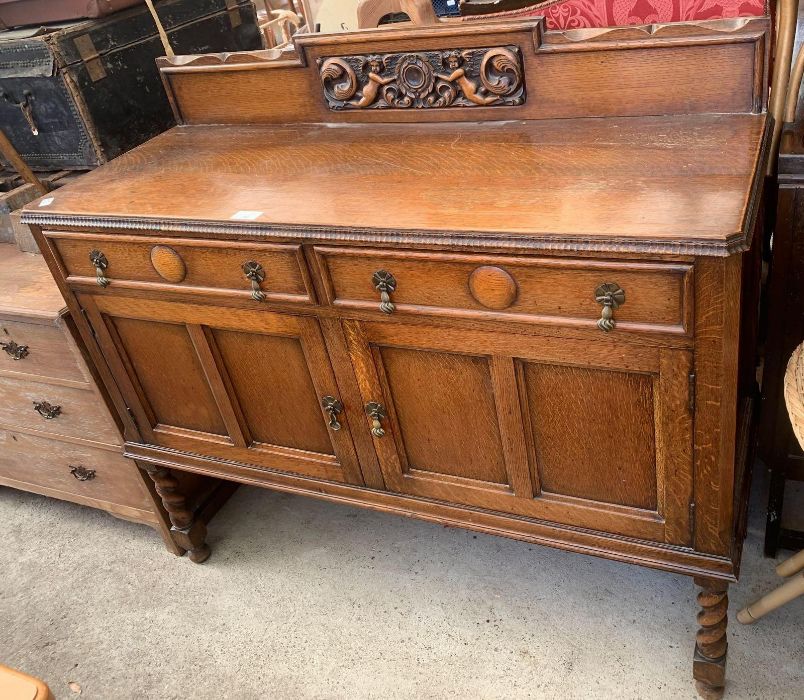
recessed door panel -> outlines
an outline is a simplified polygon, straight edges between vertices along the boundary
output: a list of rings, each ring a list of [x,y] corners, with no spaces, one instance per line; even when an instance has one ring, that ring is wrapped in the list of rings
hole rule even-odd
[[[320,400],[316,392],[300,339],[217,329],[212,329],[212,335],[242,411],[252,442],[300,449],[325,454],[335,454],[329,432],[319,407]]]
[[[619,504],[652,511],[657,511],[657,471],[654,392],[655,375],[525,362],[521,362],[521,374],[525,392],[527,418],[542,493],[560,494],[604,503]]]
[[[408,470],[447,475],[483,482],[508,484],[494,397],[489,358],[477,356],[389,347],[378,349],[381,364],[398,427],[398,439],[402,442]]]
[[[153,415],[153,424],[225,436],[227,431],[220,412],[205,377],[204,372],[185,325],[148,320],[118,317],[111,320],[110,324],[118,338],[126,360],[130,362],[132,372]]]

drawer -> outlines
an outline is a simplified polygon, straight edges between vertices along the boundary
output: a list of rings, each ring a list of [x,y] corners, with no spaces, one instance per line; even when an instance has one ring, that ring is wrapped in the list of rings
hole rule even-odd
[[[102,449],[95,449],[12,431],[0,429],[0,483],[24,489],[28,485],[32,486],[31,490],[69,499],[74,495],[79,501],[88,499],[146,510],[153,510],[153,506],[135,464],[118,453]]]
[[[41,431],[55,435],[82,438],[108,444],[121,444],[121,438],[105,404],[99,395],[93,390],[23,380],[0,376],[0,426]]]
[[[692,265],[683,263],[650,263],[586,259],[469,255],[322,246],[316,246],[315,251],[328,303],[346,308],[371,310],[381,314],[381,296],[376,286],[375,273],[390,273],[392,290],[388,294],[394,313],[435,314],[447,316],[587,326],[594,328],[601,317],[603,305],[596,300],[596,289],[607,283],[619,286],[624,291],[624,301],[613,313],[617,329],[685,333],[690,326]]]
[[[108,264],[103,274],[109,281],[109,288],[154,289],[191,292],[195,295],[212,295],[251,299],[253,282],[244,273],[244,264],[252,262],[261,266],[256,283],[267,300],[282,302],[313,302],[314,295],[300,245],[289,244],[254,244],[223,241],[203,241],[146,237],[59,233],[47,232],[59,255],[69,283],[97,283],[97,270],[89,258],[93,251],[100,251]]]
[[[0,373],[11,372],[86,384],[90,379],[84,372],[83,363],[65,327],[61,326],[9,321],[0,318]]]

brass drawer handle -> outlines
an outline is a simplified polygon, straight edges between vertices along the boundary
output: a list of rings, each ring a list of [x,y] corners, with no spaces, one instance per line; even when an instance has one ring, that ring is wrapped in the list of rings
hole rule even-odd
[[[79,481],[88,481],[94,479],[96,476],[96,470],[86,468],[82,466],[70,466],[69,469],[70,473]]]
[[[381,424],[381,419],[385,418],[387,414],[383,405],[376,402],[370,402],[365,405],[366,413],[372,421],[372,427],[371,432],[374,437],[381,438],[386,434]]]
[[[7,342],[0,342],[0,346],[14,361],[25,359],[29,354],[29,347],[26,345],[19,345],[13,341]]]
[[[251,286],[252,290],[251,295],[252,299],[260,302],[265,301],[266,297],[265,293],[260,289],[260,285],[265,279],[265,272],[263,266],[254,261],[248,261],[242,265],[243,272],[246,278],[251,281]]]
[[[395,277],[391,273],[384,270],[379,270],[374,273],[372,277],[372,282],[377,291],[380,293],[380,310],[388,315],[395,311],[395,306],[391,300],[390,294],[395,291],[397,284]]]
[[[615,328],[616,323],[613,317],[613,311],[625,303],[625,292],[617,283],[604,283],[597,287],[595,291],[595,298],[597,302],[603,306],[601,316],[597,323],[598,328],[605,332],[609,332]]]
[[[62,410],[61,405],[53,405],[46,401],[33,402],[34,410],[47,420],[55,419],[61,414]]]
[[[105,276],[105,272],[109,265],[107,257],[100,251],[96,249],[90,252],[89,257],[91,264],[95,267],[97,284],[103,288],[107,287],[111,281]]]
[[[329,416],[329,427],[334,431],[340,430],[342,426],[337,417],[343,410],[343,406],[342,402],[332,396],[328,395],[323,397],[321,402],[324,410]]]

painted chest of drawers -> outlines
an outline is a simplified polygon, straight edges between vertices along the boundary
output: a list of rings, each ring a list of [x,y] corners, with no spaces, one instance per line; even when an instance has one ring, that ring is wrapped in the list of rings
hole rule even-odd
[[[188,471],[358,505],[692,575],[703,588],[694,664],[701,691],[722,692],[726,651],[726,586],[738,575],[751,407],[745,380],[753,371],[753,344],[740,333],[755,312],[751,243],[768,135],[764,93],[767,22],[760,20],[587,32],[544,32],[541,20],[296,37],[294,51],[175,58],[160,65],[181,126],[109,164],[24,214],[72,308],[125,427],[126,451],[160,484],[174,472]],[[201,561],[209,555],[204,526],[183,517],[180,492],[165,500],[177,542]]]

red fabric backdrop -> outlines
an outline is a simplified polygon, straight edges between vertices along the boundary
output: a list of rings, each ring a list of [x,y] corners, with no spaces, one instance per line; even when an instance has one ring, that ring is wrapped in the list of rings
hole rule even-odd
[[[765,0],[555,0],[527,8],[501,13],[496,16],[508,17],[544,15],[548,29],[595,28],[630,25],[756,16],[766,15]]]

